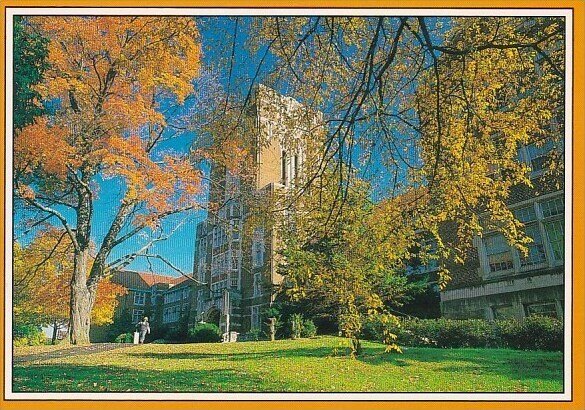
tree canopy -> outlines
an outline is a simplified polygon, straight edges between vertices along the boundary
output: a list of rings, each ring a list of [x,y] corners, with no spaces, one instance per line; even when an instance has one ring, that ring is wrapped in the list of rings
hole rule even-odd
[[[193,91],[193,81],[199,73],[201,51],[199,35],[194,19],[184,17],[98,17],[40,16],[28,18],[32,28],[47,40],[48,66],[41,81],[35,88],[46,103],[52,105],[52,111],[16,133],[14,152],[14,192],[18,204],[35,211],[43,218],[49,217],[64,228],[73,248],[74,257],[71,293],[71,313],[70,334],[72,343],[86,343],[89,339],[90,312],[94,303],[97,283],[114,269],[124,267],[134,259],[147,253],[148,245],[112,263],[107,260],[113,248],[146,229],[157,232],[162,218],[197,206],[201,181],[200,174],[191,165],[186,155],[157,147],[177,133],[168,133],[166,110],[182,104]],[[114,205],[114,217],[102,242],[98,243],[90,261],[90,245],[95,204],[98,197],[97,178],[117,181],[123,193],[121,202]],[[150,242],[162,239],[160,233]]]

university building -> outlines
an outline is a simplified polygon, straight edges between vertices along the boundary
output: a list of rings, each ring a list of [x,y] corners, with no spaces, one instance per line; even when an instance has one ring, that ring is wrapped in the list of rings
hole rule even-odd
[[[533,315],[544,315],[560,318],[564,317],[565,205],[564,189],[550,186],[544,178],[546,158],[554,147],[550,141],[540,146],[531,144],[521,148],[518,153],[519,160],[526,163],[531,169],[532,188],[525,185],[513,187],[508,204],[517,219],[524,224],[526,233],[532,240],[525,255],[509,245],[501,233],[487,231],[480,237],[474,238],[474,248],[467,256],[465,265],[450,265],[452,280],[440,295],[442,315],[449,318],[481,318],[490,319],[513,318],[521,319]]]
[[[228,331],[242,333],[261,328],[261,312],[274,301],[274,286],[279,284],[283,278],[277,272],[278,259],[276,230],[262,218],[255,218],[253,214],[258,213],[257,204],[267,202],[276,195],[288,192],[299,182],[310,161],[311,150],[308,135],[317,135],[316,129],[322,130],[322,115],[311,112],[295,100],[278,94],[269,88],[259,84],[246,110],[248,127],[246,137],[254,144],[248,167],[251,173],[245,177],[234,176],[223,167],[212,165],[209,203],[218,205],[210,208],[207,219],[196,225],[193,278],[168,276],[152,273],[127,270],[116,272],[110,280],[127,288],[129,292],[120,298],[115,315],[129,314],[135,324],[146,314],[154,325],[173,329],[184,318],[191,324],[201,321],[217,324],[224,333]],[[94,329],[95,339],[99,338],[99,329]]]
[[[267,87],[258,86],[246,112],[251,127],[246,131],[254,146],[249,167],[251,173],[244,178],[232,174],[221,166],[212,165],[209,199],[211,205],[207,219],[196,225],[193,278],[164,276],[151,273],[125,271],[116,273],[112,280],[128,288],[129,293],[123,297],[117,311],[131,313],[133,323],[138,322],[142,316],[150,314],[151,321],[171,328],[177,326],[181,318],[187,317],[189,323],[203,321],[217,324],[223,333],[232,332],[245,333],[262,327],[262,313],[275,299],[274,289],[283,280],[278,271],[278,239],[273,226],[258,216],[256,204],[280,194],[292,191],[310,165],[312,152],[317,151],[307,143],[316,137],[306,138],[315,129],[322,129],[322,116],[311,112],[292,98],[282,96]],[[530,167],[532,187],[519,185],[512,188],[508,203],[516,218],[525,225],[525,232],[532,240],[525,255],[509,245],[502,234],[488,231],[475,238],[463,264],[444,262],[452,278],[446,288],[439,292],[441,316],[455,319],[478,318],[488,319],[523,318],[532,315],[544,315],[562,318],[564,314],[564,260],[565,198],[563,184],[559,189],[545,182],[546,159],[555,147],[551,141],[542,145],[531,144],[519,149],[518,158]],[[434,277],[441,264],[433,259],[406,270],[407,274]],[[426,244],[432,250],[432,241]]]
[[[192,313],[195,319],[218,324],[223,332],[233,332],[244,333],[261,327],[262,311],[274,301],[273,287],[283,280],[277,272],[278,259],[277,252],[278,239],[273,228],[259,218],[253,216],[256,206],[294,187],[306,169],[312,150],[309,142],[321,125],[322,115],[314,113],[292,98],[280,95],[270,88],[259,84],[246,112],[248,122],[252,124],[245,137],[254,143],[248,166],[252,174],[244,178],[233,175],[223,167],[212,165],[209,203],[216,204],[217,211],[209,213],[208,218],[197,225],[194,264],[194,275],[201,284],[194,289],[194,307]]]

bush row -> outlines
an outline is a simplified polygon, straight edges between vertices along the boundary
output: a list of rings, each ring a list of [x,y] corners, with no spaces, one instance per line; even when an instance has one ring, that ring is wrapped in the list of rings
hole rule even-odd
[[[456,320],[450,319],[404,319],[400,321],[400,326],[390,330],[398,336],[398,344],[409,346],[425,346],[449,348],[466,347],[498,347],[528,350],[544,350],[559,351],[563,350],[564,338],[563,322],[557,319],[536,316],[527,318],[521,321],[512,319],[491,321],[479,319]],[[382,324],[375,319],[367,321],[362,330],[363,339],[382,341]]]
[[[216,325],[208,323],[198,323],[188,329],[186,337],[182,336],[182,332],[179,330],[174,330],[168,331],[164,340],[178,342],[207,343],[217,342],[221,341],[221,334],[220,330]],[[123,333],[116,337],[114,341],[117,343],[133,343],[133,333]],[[157,338],[159,341],[164,339]]]

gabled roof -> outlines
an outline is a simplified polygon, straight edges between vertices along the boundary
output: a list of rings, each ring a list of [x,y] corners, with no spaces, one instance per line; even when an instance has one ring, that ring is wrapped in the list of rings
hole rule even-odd
[[[127,288],[136,289],[148,289],[158,283],[168,284],[171,286],[181,282],[176,281],[185,277],[176,277],[168,275],[157,274],[149,272],[141,272],[128,270],[116,271],[112,276],[112,282],[117,283]]]
[[[172,276],[157,274],[149,272],[137,272],[141,279],[150,287],[157,283],[175,284],[175,281],[180,278]]]
[[[176,280],[173,281],[173,285],[178,285],[183,283],[190,280],[189,279],[189,278],[185,276],[181,276],[174,279]]]

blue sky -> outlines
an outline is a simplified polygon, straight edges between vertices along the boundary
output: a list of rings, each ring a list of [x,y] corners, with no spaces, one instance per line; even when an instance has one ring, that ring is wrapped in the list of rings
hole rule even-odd
[[[261,49],[252,55],[245,46],[251,20],[245,17],[235,18],[217,17],[197,18],[200,30],[203,52],[203,72],[201,78],[196,80],[194,98],[179,111],[179,116],[189,112],[195,115],[204,115],[213,99],[208,93],[224,92],[229,88],[230,93],[246,95],[265,50]],[[196,225],[207,217],[204,209],[167,218],[163,225],[165,232],[177,228],[170,238],[153,246],[152,253],[159,253],[185,272],[191,273],[193,264]],[[118,179],[104,180],[98,177],[95,182],[99,185],[99,196],[94,207],[92,240],[96,243],[100,243],[110,225],[124,192],[123,183]],[[177,152],[186,153],[199,136],[196,128],[178,135],[162,144],[159,150],[172,150]],[[232,37],[233,31],[237,32],[235,48],[235,63],[228,87],[228,72],[205,69],[222,54],[230,53],[233,46]],[[138,258],[127,268],[177,275],[177,273],[160,261],[153,260],[151,266],[145,258]],[[139,248],[149,239],[143,235],[138,235],[113,250],[110,260],[114,260]],[[257,81],[261,81],[270,69],[274,59],[269,53],[259,73]],[[375,164],[379,161],[374,157],[369,173],[381,177],[382,184],[388,176],[383,174],[383,169]],[[21,219],[21,215],[15,215],[15,223]],[[73,222],[73,215],[63,210]],[[161,107],[166,108],[165,102]],[[356,157],[361,153],[355,152]]]
[[[210,17],[197,19],[201,35],[203,53],[203,77],[195,82],[196,101],[204,101],[210,89],[219,87],[224,93],[228,88],[228,72],[210,72],[206,70],[222,51],[221,46],[232,49],[232,35],[236,27],[235,18]],[[173,235],[166,241],[158,242],[152,249],[152,253],[159,253],[183,271],[191,273],[193,268],[196,226],[206,218],[207,214],[203,209],[195,212],[188,212],[167,218],[163,225],[166,232],[174,230]],[[234,65],[229,89],[230,93],[246,94],[251,80],[254,76],[261,56],[266,49],[261,49],[255,54],[251,54],[245,46],[250,18],[238,18],[235,54],[235,60],[241,63]],[[98,243],[105,234],[114,213],[107,211],[114,209],[121,197],[120,182],[114,181],[99,181],[102,193],[95,206],[94,225],[97,229],[93,232],[94,240]],[[137,258],[127,269],[143,270],[174,275],[179,274],[161,261],[151,260],[152,266],[145,258]],[[171,149],[178,152],[187,152],[193,143],[199,136],[196,130],[184,134],[165,143],[160,149]],[[140,247],[147,239],[143,236],[138,236],[116,248],[109,259],[114,260]],[[265,67],[270,67],[270,59],[267,59]],[[260,72],[260,79],[265,73],[265,69]]]

